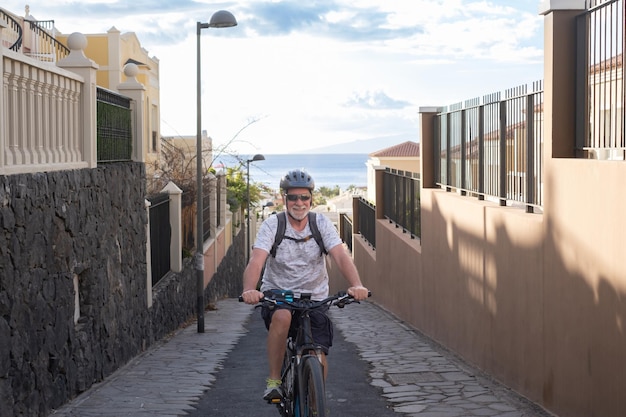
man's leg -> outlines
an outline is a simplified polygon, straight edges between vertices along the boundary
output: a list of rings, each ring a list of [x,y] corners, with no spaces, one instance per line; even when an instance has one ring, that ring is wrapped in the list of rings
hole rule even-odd
[[[281,370],[286,348],[286,341],[290,327],[292,314],[290,310],[283,309],[279,309],[274,311],[271,317],[271,321],[268,328],[267,349],[269,369],[269,376],[267,380],[267,385],[264,397],[267,402],[282,398],[283,394],[281,387]]]
[[[324,379],[326,379],[328,372],[327,352],[332,345],[333,337],[333,327],[332,322],[326,313],[327,309],[323,310],[316,310],[311,313],[311,320],[313,337],[316,342],[326,347],[325,351],[322,356],[321,361],[323,367]]]
[[[291,311],[286,309],[279,309],[274,312],[269,329],[267,341],[267,348],[269,368],[269,378],[274,379],[281,379],[281,370],[286,348],[286,342],[291,322]]]

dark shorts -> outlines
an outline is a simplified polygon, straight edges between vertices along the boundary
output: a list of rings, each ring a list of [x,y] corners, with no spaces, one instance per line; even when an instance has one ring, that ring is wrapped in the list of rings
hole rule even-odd
[[[314,341],[322,346],[324,353],[328,355],[329,349],[332,345],[333,337],[333,325],[331,319],[327,316],[328,306],[311,312],[310,312],[312,332]],[[264,305],[261,310],[261,315],[264,320],[266,328],[269,329],[273,313],[278,309],[289,309],[289,307],[277,306],[271,309]],[[292,311],[292,317],[289,335],[295,338],[296,334],[296,326],[298,322],[299,315],[299,311]]]

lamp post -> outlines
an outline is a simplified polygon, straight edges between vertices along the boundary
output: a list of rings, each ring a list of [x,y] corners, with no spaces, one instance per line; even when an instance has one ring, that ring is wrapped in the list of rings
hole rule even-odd
[[[197,173],[197,194],[196,245],[195,264],[197,284],[197,329],[198,333],[204,333],[204,264],[203,243],[204,245],[203,230],[202,184],[203,174],[202,145],[201,119],[201,30],[208,28],[223,28],[236,26],[237,22],[234,16],[230,12],[221,10],[214,13],[211,18],[209,23],[197,22],[197,128],[197,153],[196,157]]]
[[[247,248],[246,252],[247,256],[247,260],[249,262],[251,245],[250,244],[250,176],[249,171],[250,163],[256,161],[265,160],[264,156],[260,154],[257,154],[252,157],[254,158],[246,160],[247,168],[247,199],[246,197],[247,205]]]

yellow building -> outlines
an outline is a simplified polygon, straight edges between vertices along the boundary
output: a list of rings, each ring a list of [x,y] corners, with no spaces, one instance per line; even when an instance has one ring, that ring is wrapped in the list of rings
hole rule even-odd
[[[117,91],[117,87],[127,80],[123,70],[126,64],[132,63],[137,65],[139,72],[136,77],[137,81],[145,87],[145,101],[144,106],[146,113],[143,118],[146,122],[143,134],[146,141],[144,148],[146,152],[145,156],[147,174],[149,175],[154,163],[159,159],[160,147],[160,100],[159,77],[159,60],[155,57],[151,57],[147,51],[141,45],[135,33],[131,32],[122,33],[113,26],[107,33],[93,34],[85,34],[88,44],[84,51],[85,55],[99,65],[97,73],[97,86],[113,91]],[[65,44],[69,35],[63,34],[57,34],[57,40]]]
[[[139,71],[135,78],[145,89],[142,120],[144,121],[142,134],[144,154],[142,159],[146,162],[147,175],[152,175],[153,167],[157,166],[161,149],[160,130],[160,89],[159,60],[155,57],[151,57],[141,45],[135,33],[131,32],[122,33],[113,26],[107,33],[93,34],[85,34],[88,44],[84,51],[85,55],[99,66],[96,76],[96,83],[98,87],[117,92],[119,85],[127,81],[124,71],[125,65],[131,63],[136,64]],[[66,47],[69,34],[64,34],[56,27],[53,20],[41,20],[30,14],[30,7],[26,5],[23,17],[3,9],[3,13],[0,17],[8,26],[11,19],[21,28],[22,38],[19,31],[3,31],[3,43],[5,47],[16,46],[18,51],[26,55],[45,62],[56,62],[69,52]]]

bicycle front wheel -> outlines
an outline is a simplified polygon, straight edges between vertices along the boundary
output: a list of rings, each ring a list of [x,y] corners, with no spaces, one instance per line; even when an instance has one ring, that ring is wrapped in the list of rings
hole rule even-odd
[[[326,417],[326,407],[325,388],[322,365],[316,356],[306,356],[302,364],[299,384],[300,404],[300,417]]]

